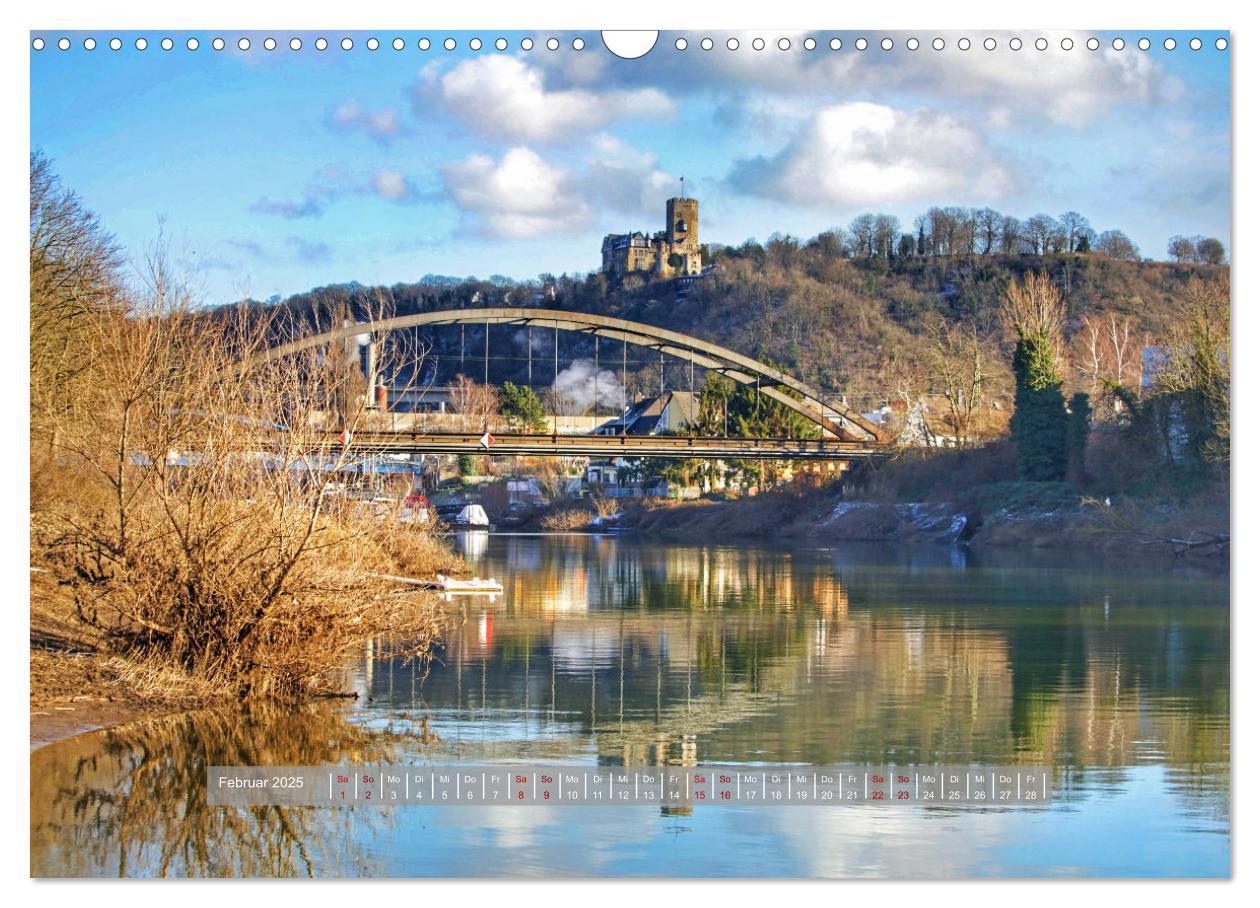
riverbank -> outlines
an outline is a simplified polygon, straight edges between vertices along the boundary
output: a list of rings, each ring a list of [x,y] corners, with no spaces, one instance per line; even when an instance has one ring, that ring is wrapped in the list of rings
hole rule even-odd
[[[1229,555],[1229,502],[1177,503],[1162,501],[1098,501],[1083,495],[1065,483],[1000,482],[973,487],[964,494],[945,500],[921,501],[853,500],[837,489],[780,490],[734,500],[640,501],[627,505],[609,525],[667,539],[725,538],[740,539],[810,539],[823,544],[843,542],[941,543],[980,548],[1055,549],[1145,553],[1227,563]]]
[[[104,651],[99,638],[74,619],[73,607],[45,572],[31,574],[30,677],[30,745],[32,750],[71,736],[161,714],[205,705],[209,698],[188,679],[168,673],[159,674]]]

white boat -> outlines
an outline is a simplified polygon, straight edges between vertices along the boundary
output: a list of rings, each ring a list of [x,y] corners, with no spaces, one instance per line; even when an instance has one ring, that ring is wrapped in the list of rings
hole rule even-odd
[[[475,577],[470,580],[463,580],[449,577],[439,574],[437,578],[438,587],[445,592],[476,593],[502,593],[503,585],[494,578],[483,579],[479,577]]]
[[[488,516],[482,506],[478,504],[469,504],[462,508],[455,521],[457,525],[469,527],[489,527],[490,523]]]

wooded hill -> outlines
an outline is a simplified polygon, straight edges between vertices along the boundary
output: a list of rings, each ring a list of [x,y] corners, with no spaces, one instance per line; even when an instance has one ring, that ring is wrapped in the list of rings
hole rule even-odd
[[[357,284],[323,287],[275,304],[301,317],[320,310],[326,315],[346,305],[361,314],[384,299],[396,314],[486,306],[529,306],[586,311],[644,322],[693,335],[782,366],[823,390],[846,395],[851,403],[869,409],[890,401],[894,385],[908,372],[928,373],[934,340],[945,327],[972,326],[993,353],[993,369],[1009,371],[1009,341],[999,321],[999,306],[1011,281],[1044,269],[1068,301],[1069,322],[1063,350],[1071,351],[1087,316],[1128,319],[1133,350],[1158,344],[1174,320],[1178,302],[1192,277],[1228,280],[1228,266],[1116,260],[1094,253],[1032,255],[851,257],[828,252],[824,244],[786,239],[714,250],[712,272],[692,282],[648,281],[633,275],[616,284],[602,274],[543,276],[532,282],[463,280],[431,276],[414,283],[374,289]],[[532,366],[532,385],[542,391],[552,383],[555,351],[550,331],[492,328],[489,381],[525,382]],[[446,381],[461,371],[483,381],[484,328],[469,325],[462,334],[458,328],[438,328],[424,338],[430,346],[426,380]],[[655,353],[630,349],[631,386],[642,394],[659,387],[660,367]],[[560,334],[560,369],[575,359],[595,355],[590,337]],[[666,364],[665,386],[686,388],[690,380],[685,363]],[[620,348],[613,353],[604,341],[600,367],[620,370]],[[995,397],[1010,384],[1004,380],[993,383]],[[1073,369],[1070,384],[1082,377]]]

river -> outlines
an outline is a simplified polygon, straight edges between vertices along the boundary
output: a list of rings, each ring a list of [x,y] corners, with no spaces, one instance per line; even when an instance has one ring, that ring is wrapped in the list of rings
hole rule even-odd
[[[1229,576],[1178,566],[1011,554],[980,556],[953,548],[667,545],[624,537],[495,535],[458,537],[476,573],[505,581],[501,598],[462,600],[462,616],[427,666],[387,659],[390,640],[369,647],[353,674],[359,702],[289,710],[211,711],[155,719],[60,742],[32,753],[32,873],[44,876],[788,876],[930,878],[992,876],[1221,876],[1230,873]],[[895,806],[527,807],[218,808],[206,806],[206,768],[217,763],[279,765],[370,761],[439,764],[703,765],[708,764],[1027,764],[1053,767],[1058,791],[1051,805],[1032,808]]]

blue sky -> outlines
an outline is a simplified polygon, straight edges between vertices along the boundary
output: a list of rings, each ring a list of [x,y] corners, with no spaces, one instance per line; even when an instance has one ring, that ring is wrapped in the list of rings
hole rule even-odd
[[[701,49],[702,33],[662,33],[654,50],[636,61],[619,60],[605,49],[597,32],[557,33],[559,50],[546,49],[546,35],[505,32],[248,33],[251,49],[240,51],[233,31],[221,52],[211,48],[216,33],[119,33],[122,49],[108,49],[108,33],[72,33],[69,51],[54,46],[63,33],[40,33],[48,46],[31,54],[31,140],[134,255],[164,230],[181,262],[195,271],[208,303],[289,294],[332,282],[394,283],[432,274],[525,277],[598,268],[600,239],[606,232],[662,229],[664,201],[686,176],[688,193],[701,199],[701,240],[731,244],[780,232],[807,237],[871,210],[894,214],[908,232],[915,216],[931,205],[987,205],[1017,216],[1078,210],[1099,230],[1122,228],[1149,257],[1162,258],[1170,234],[1217,235],[1229,246],[1230,204],[1229,52],[1214,49],[1217,32],[1098,33],[1100,49],[1087,50],[1088,33],[995,32],[996,50],[983,49],[984,32],[940,33],[947,46],[932,50],[933,33],[892,35],[894,50],[877,47],[885,33],[746,32],[730,51],[723,31],[712,50]]]

